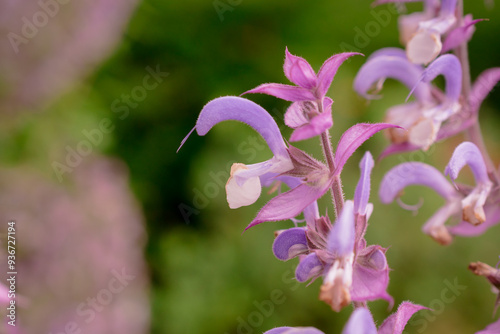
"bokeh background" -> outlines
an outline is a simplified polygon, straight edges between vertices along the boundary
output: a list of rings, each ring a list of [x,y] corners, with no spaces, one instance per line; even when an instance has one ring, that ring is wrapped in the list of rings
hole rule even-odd
[[[286,82],[282,69],[285,47],[308,60],[316,70],[333,53],[355,50],[368,55],[381,47],[398,46],[397,15],[391,14],[381,20],[381,12],[390,13],[387,6],[371,7],[368,0],[334,1],[193,0],[183,1],[148,0],[138,1],[95,0],[81,3],[51,1],[27,3],[3,0],[0,6],[0,30],[2,34],[0,57],[0,217],[5,237],[8,219],[16,219],[18,275],[18,333],[67,333],[80,329],[82,333],[190,333],[259,333],[277,326],[315,326],[328,333],[339,333],[352,310],[333,313],[327,305],[317,300],[320,281],[307,286],[292,280],[296,261],[280,262],[272,256],[273,231],[290,226],[291,222],[266,223],[241,233],[270,195],[265,195],[252,206],[230,211],[226,204],[224,188],[231,162],[254,163],[270,158],[271,153],[249,127],[231,121],[219,125],[203,138],[193,134],[179,152],[175,153],[182,139],[191,130],[204,103],[222,95],[237,95],[264,82]],[[424,152],[385,158],[374,169],[371,201],[376,205],[367,234],[368,242],[390,247],[387,256],[391,269],[389,291],[397,304],[406,299],[436,309],[432,312],[417,314],[405,330],[409,333],[473,333],[493,321],[492,312],[495,297],[485,279],[473,276],[466,268],[470,261],[498,262],[498,226],[477,238],[459,238],[450,246],[442,247],[420,232],[421,225],[443,202],[429,189],[410,187],[403,199],[410,204],[425,200],[417,216],[394,205],[383,206],[377,198],[378,185],[385,172],[402,161],[423,161],[443,170],[455,146],[464,138],[459,135]],[[341,67],[330,89],[335,125],[331,132],[334,143],[354,122],[380,122],[387,107],[404,102],[408,90],[396,82],[387,82],[381,100],[368,103],[352,91],[352,80],[365,59],[357,56]],[[493,7],[482,1],[465,1],[465,11],[490,21],[479,23],[469,49],[473,79],[486,68],[500,66],[500,3]],[[496,164],[499,160],[500,95],[495,89],[481,108],[480,117],[487,145]],[[365,149],[377,156],[388,143],[382,134],[375,135],[352,156],[342,174],[346,198],[352,198],[359,173],[358,163]],[[271,97],[257,95],[248,97],[272,112],[286,138],[291,134],[281,120],[288,103]],[[379,323],[389,314],[386,301],[369,303],[375,318]],[[318,158],[322,158],[317,139],[296,144]],[[327,198],[320,202],[320,209],[332,211]],[[272,293],[280,295],[279,303],[268,304]],[[421,9],[421,4],[410,4],[409,11]],[[116,289],[118,275],[123,289]],[[470,174],[461,179],[471,182]]]

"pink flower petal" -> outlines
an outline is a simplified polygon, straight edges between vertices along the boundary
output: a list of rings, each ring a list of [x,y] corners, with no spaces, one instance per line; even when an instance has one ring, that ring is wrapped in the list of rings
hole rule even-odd
[[[383,123],[370,124],[366,123],[359,123],[346,130],[340,139],[336,151],[334,161],[336,166],[335,175],[339,175],[341,172],[345,163],[358,147],[360,146],[368,139],[376,133],[384,129],[391,128],[402,128],[393,124]]]
[[[378,334],[402,334],[405,327],[410,318],[417,312],[424,309],[428,309],[429,308],[420,305],[414,304],[410,302],[402,302],[399,307],[397,311],[386,319],[378,329]]]
[[[245,229],[246,230],[265,221],[278,221],[292,218],[300,214],[305,208],[323,195],[328,190],[330,183],[327,183],[321,187],[312,187],[306,184],[302,184],[270,200],[259,212],[256,217]]]
[[[263,84],[255,88],[245,92],[240,95],[252,93],[257,93],[270,95],[285,100],[293,102],[298,101],[302,101],[315,100],[316,98],[309,90],[302,87],[293,86],[289,85],[273,83],[269,83]]]
[[[362,55],[364,54],[353,52],[346,52],[334,55],[325,61],[319,71],[318,75],[317,94],[320,96],[325,96],[338,69],[343,63],[346,60],[350,57],[356,55]]]
[[[284,65],[284,71],[285,75],[289,80],[297,85],[306,89],[310,89],[314,88],[317,84],[317,79],[316,74],[308,62],[304,58],[293,55],[286,49],[285,53],[286,55]]]
[[[254,102],[244,98],[232,96],[227,96],[214,99],[205,105],[199,115],[196,125],[196,130],[198,134],[202,136],[206,134],[212,127],[220,122],[228,120],[236,120],[247,124],[260,133],[267,143],[269,147],[275,156],[284,157],[288,157],[288,152],[278,127],[272,116],[263,108]]]

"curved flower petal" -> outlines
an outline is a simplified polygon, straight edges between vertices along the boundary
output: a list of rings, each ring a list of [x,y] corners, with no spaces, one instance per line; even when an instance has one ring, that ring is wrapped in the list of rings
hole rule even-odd
[[[299,86],[307,89],[311,89],[317,85],[317,79],[316,74],[308,62],[304,58],[293,55],[288,51],[288,48],[286,48],[285,52],[284,73],[287,78],[292,82]]]
[[[267,331],[262,334],[324,334],[324,332],[312,327],[294,327],[296,328],[290,327],[280,327]]]
[[[377,334],[377,329],[374,322],[373,318],[369,310],[365,308],[361,307],[354,310],[349,319],[342,332],[342,334]]]
[[[355,233],[354,218],[354,206],[351,200],[346,201],[338,218],[332,228],[328,236],[327,243],[327,250],[338,256],[346,256],[354,252]]]
[[[308,89],[301,87],[275,83],[265,83],[267,84],[262,84],[252,89],[241,94],[242,95],[253,93],[257,93],[270,95],[284,100],[293,102],[300,101],[315,100],[315,96]]]
[[[259,212],[256,217],[245,229],[246,230],[265,221],[276,221],[290,219],[300,214],[306,207],[319,198],[328,190],[330,183],[327,183],[321,187],[312,187],[306,184],[302,184],[270,200]]]
[[[449,175],[452,180],[455,181],[460,171],[466,164],[469,165],[477,183],[484,183],[489,182],[487,171],[483,156],[475,144],[471,142],[464,142],[456,147],[445,170],[445,175]]]
[[[490,193],[493,183],[489,180],[485,163],[481,153],[477,147],[477,146],[470,142],[462,142],[455,150],[445,171],[445,174],[450,176],[453,182],[457,178],[460,171],[466,164],[471,168],[477,184],[475,188],[462,200],[463,214],[463,219],[475,225],[483,223],[486,219],[485,213],[483,207]]]
[[[315,253],[311,253],[301,260],[298,266],[297,266],[295,274],[297,281],[301,282],[305,282],[309,279],[317,277],[321,275],[323,269],[323,265],[321,261],[320,261]]]
[[[471,112],[477,113],[482,103],[486,97],[492,90],[500,80],[500,67],[499,67],[486,70],[480,74],[474,83],[471,90],[470,99]]]
[[[400,128],[399,126],[391,124],[385,123],[367,124],[369,123],[358,123],[344,132],[338,143],[335,155],[334,160],[336,166],[335,175],[340,175],[344,165],[348,159],[354,152],[361,145],[368,139],[376,133],[384,129],[391,128]]]
[[[431,96],[430,85],[419,81],[424,70],[419,66],[411,63],[405,58],[398,56],[381,56],[368,60],[361,68],[356,75],[353,86],[356,92],[368,99],[375,97],[367,93],[375,83],[382,82],[387,78],[391,78],[399,81],[410,89],[414,88],[414,95],[421,103],[426,103],[432,100]]]
[[[200,113],[196,125],[196,130],[199,135],[204,136],[212,127],[220,122],[228,120],[236,120],[247,124],[257,131],[266,141],[269,147],[275,156],[288,158],[288,154],[286,146],[276,123],[270,114],[260,106],[252,101],[244,98],[233,96],[225,96],[213,100],[206,104]]]
[[[441,196],[448,200],[452,199],[456,197],[456,192],[454,188],[438,170],[431,166],[420,162],[407,162],[396,166],[387,172],[382,181],[379,190],[379,195],[382,203],[387,204],[392,202],[406,186],[413,185],[424,185],[433,189]]]
[[[307,253],[308,249],[308,245],[307,240],[306,233],[305,229],[301,227],[291,228],[284,231],[279,234],[274,241],[272,249],[274,254],[279,260],[286,261],[301,254]]]
[[[354,200],[354,212],[361,215],[366,215],[367,204],[368,204],[370,193],[370,180],[371,172],[374,166],[374,161],[371,152],[367,151],[360,162],[359,166],[361,170],[361,174],[355,191]]]
[[[346,60],[350,57],[356,55],[364,55],[356,52],[345,52],[338,54],[334,55],[325,61],[320,69],[318,73],[317,92],[318,96],[324,96],[327,92],[336,73],[338,69],[343,63]]]
[[[410,318],[417,312],[424,309],[428,309],[429,308],[420,305],[414,304],[410,302],[402,302],[395,313],[389,316],[382,324],[379,328],[378,334],[402,334],[405,327]]]
[[[446,96],[450,101],[457,102],[460,96],[462,84],[462,71],[460,61],[455,55],[449,54],[445,54],[433,61],[422,74],[422,80],[425,82],[429,82],[433,80],[439,75],[443,75],[445,79],[445,86]]]

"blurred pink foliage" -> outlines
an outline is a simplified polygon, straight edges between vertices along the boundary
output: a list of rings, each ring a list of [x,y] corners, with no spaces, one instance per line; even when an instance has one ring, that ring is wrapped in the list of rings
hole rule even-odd
[[[0,106],[1,112],[10,112],[25,108],[38,109],[68,89],[71,84],[91,73],[93,69],[115,49],[122,36],[124,28],[129,19],[136,4],[137,0],[91,0],[85,1],[51,0],[28,1],[2,0],[0,4],[0,34],[6,38],[0,39]]]
[[[79,168],[74,171],[66,184],[58,184],[28,167],[0,170],[0,221],[16,220],[17,317],[19,333],[65,333],[72,326],[83,333],[124,334],[139,334],[149,332],[149,279],[143,253],[146,240],[144,221],[141,211],[128,186],[128,174],[122,162],[90,155]],[[0,265],[5,267],[6,259],[2,259]],[[2,267],[4,274],[8,270]]]

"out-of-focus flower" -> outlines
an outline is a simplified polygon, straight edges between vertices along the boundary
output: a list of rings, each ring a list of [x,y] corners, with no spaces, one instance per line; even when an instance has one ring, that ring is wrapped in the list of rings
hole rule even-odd
[[[442,51],[443,46],[441,38],[455,26],[457,20],[455,14],[457,0],[442,0],[439,2],[435,0],[424,0],[424,10],[407,15],[401,15],[399,18],[400,43],[406,47],[406,55],[411,62],[417,64],[427,64],[434,60]],[[375,5],[392,2],[396,3],[415,2],[415,0],[379,0],[374,3]],[[459,36],[461,37],[455,40],[463,41],[468,40],[473,31],[468,30]]]
[[[66,185],[56,184],[29,168],[19,166],[14,170],[3,169],[0,173],[0,220],[5,221],[14,219],[16,223],[16,247],[17,291],[28,301],[17,305],[16,329],[21,333],[56,333],[81,330],[86,333],[128,333],[133,334],[149,332],[149,310],[147,270],[143,255],[145,240],[144,221],[138,205],[128,186],[128,176],[122,163],[89,155],[73,173]]]
[[[427,308],[422,306],[408,302],[402,302],[397,311],[384,320],[382,324],[378,329],[369,310],[363,307],[358,308],[354,310],[349,319],[342,332],[342,334],[402,334],[407,323],[414,313]],[[280,327],[265,332],[264,334],[323,334],[325,333],[312,327]]]
[[[457,57],[453,55],[443,55],[430,64],[425,70],[418,65],[413,64],[408,61],[401,50],[394,48],[378,50],[360,69],[354,81],[354,89],[361,95],[372,100],[375,96],[368,93],[374,86],[379,90],[387,78],[393,78],[405,84],[416,97],[416,101],[393,107],[387,111],[385,122],[396,124],[407,130],[391,129],[389,133],[393,144],[385,152],[391,153],[420,148],[426,151],[438,138],[442,139],[440,132],[443,123],[461,110],[460,98],[462,74],[460,63]],[[431,92],[438,90],[429,83],[439,75],[443,75],[446,83],[445,93],[437,96]]]
[[[46,1],[42,2],[30,1],[0,1],[0,34],[5,37],[0,40],[0,71],[3,75],[0,79],[0,112],[10,112],[25,108],[38,109],[67,90],[76,81],[87,75],[104,59],[112,52],[122,36],[124,28],[137,2],[136,0],[117,1],[113,0],[90,0],[85,2],[63,1]]]
[[[500,218],[497,204],[492,200],[488,201],[492,185],[487,175],[484,160],[478,148],[470,142],[464,142],[456,148],[444,172],[451,177],[454,184],[460,170],[467,164],[472,170],[476,180],[476,186],[472,188],[461,185],[456,185],[456,190],[437,169],[424,163],[416,162],[409,162],[401,164],[391,169],[384,177],[380,186],[379,193],[382,202],[388,204],[398,197],[406,186],[413,185],[424,185],[435,190],[446,202],[424,225],[422,230],[441,244],[449,244],[452,240],[452,234],[456,235],[471,236],[482,233],[487,228],[499,222]],[[446,221],[452,216],[460,213],[463,220],[460,224],[451,227],[445,226]],[[469,226],[464,229],[464,224]]]
[[[324,62],[317,75],[316,74],[309,63],[303,58],[293,55],[286,50],[286,55],[284,65],[284,71],[285,75],[295,86],[273,83],[263,84],[242,94],[255,93],[260,93],[274,96],[289,101],[293,102],[285,114],[285,124],[296,130],[290,136],[290,141],[298,141],[307,139],[318,135],[329,129],[333,124],[331,107],[333,102],[326,94],[340,65],[348,58],[359,53],[342,53],[332,56]]]

